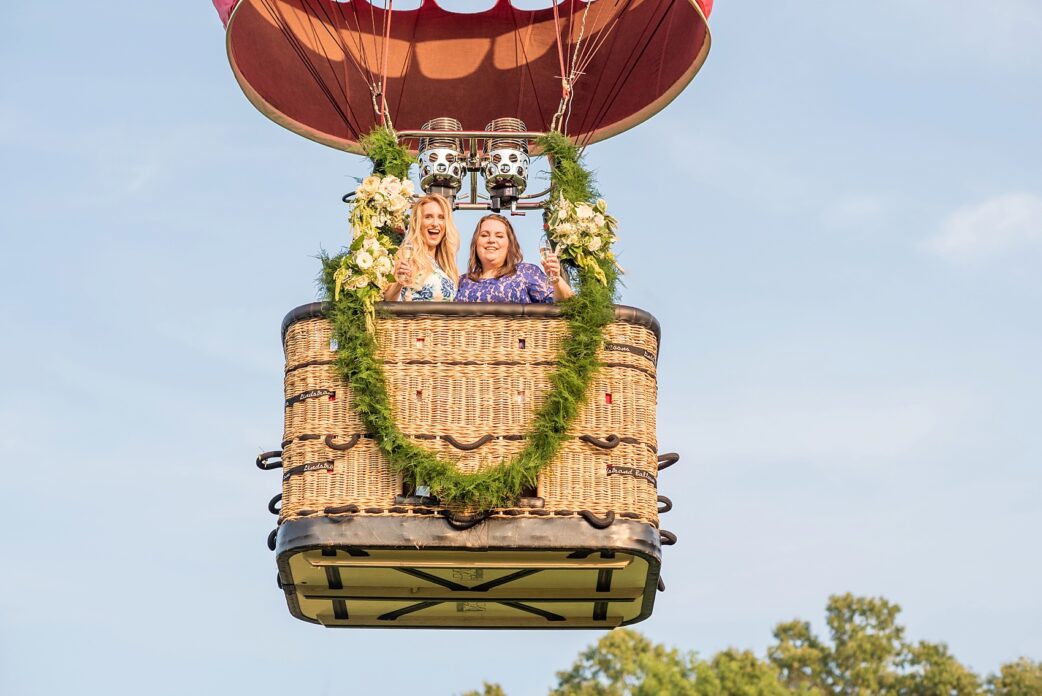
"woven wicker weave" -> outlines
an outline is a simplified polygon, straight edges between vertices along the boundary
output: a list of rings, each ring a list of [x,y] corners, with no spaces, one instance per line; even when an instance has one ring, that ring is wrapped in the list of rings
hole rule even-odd
[[[510,459],[522,449],[531,418],[546,396],[558,346],[568,327],[553,307],[486,305],[489,315],[482,313],[482,305],[383,304],[376,334],[399,429],[466,472]],[[587,510],[597,515],[613,514],[657,525],[657,444],[655,436],[657,325],[649,315],[620,306],[615,322],[606,328],[601,367],[562,451],[541,474],[537,494],[544,502],[542,509],[529,507],[492,511],[497,515],[571,516]],[[352,409],[349,389],[336,374],[330,324],[321,317],[318,304],[293,311],[284,324],[286,410],[282,460],[284,479],[280,520],[346,512],[365,515],[431,515],[439,509],[401,504],[403,486]],[[493,438],[470,451],[463,449],[487,436]]]

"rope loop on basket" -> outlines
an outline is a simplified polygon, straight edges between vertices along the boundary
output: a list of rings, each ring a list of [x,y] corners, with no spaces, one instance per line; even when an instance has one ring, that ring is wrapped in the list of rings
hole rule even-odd
[[[279,493],[270,500],[268,504],[268,510],[271,514],[278,515],[281,513],[281,507],[282,495],[283,494]]]
[[[657,498],[657,502],[661,504],[657,511],[659,515],[664,514],[672,510],[673,506],[671,499],[666,496],[658,495]]]
[[[278,529],[277,527],[268,534],[267,540],[267,546],[271,551],[275,551],[276,547],[276,538]]]
[[[354,447],[360,441],[360,435],[356,433],[345,443],[334,443],[333,441],[335,436],[331,434],[327,434],[324,439],[324,444],[331,449],[338,451],[347,451]]]
[[[282,450],[264,452],[256,458],[256,466],[262,470],[270,470],[282,468],[283,463],[281,459],[282,454]]]
[[[677,535],[667,530],[661,529],[659,531],[660,537],[660,541],[661,545],[666,546],[671,546],[677,544]]]
[[[613,524],[615,520],[615,515],[614,511],[609,510],[604,517],[599,517],[590,510],[582,510],[579,514],[592,526],[597,529],[605,529]]]
[[[322,511],[327,515],[352,514],[358,513],[360,509],[357,505],[351,504],[339,506],[328,506]]]
[[[478,512],[471,515],[466,515],[458,516],[446,509],[442,513],[449,525],[459,531],[469,529],[479,524],[487,519],[491,514],[487,511]]]
[[[658,471],[663,471],[679,461],[681,455],[672,452],[658,455],[657,462],[658,460]]]
[[[620,438],[614,434],[609,434],[606,439],[600,439],[588,434],[579,437],[578,439],[582,441],[602,449],[608,450],[616,448],[621,442]]]
[[[457,440],[451,435],[443,435],[442,439],[457,449],[463,451],[472,451],[477,449],[486,444],[494,439],[492,435],[487,434],[471,443],[462,443]]]

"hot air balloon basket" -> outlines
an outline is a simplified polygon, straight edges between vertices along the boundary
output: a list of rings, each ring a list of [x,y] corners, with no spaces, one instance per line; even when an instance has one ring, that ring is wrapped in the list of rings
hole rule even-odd
[[[542,470],[537,485],[525,491],[512,506],[490,510],[461,509],[445,505],[424,490],[422,481],[407,482],[392,470],[379,445],[355,410],[352,395],[333,364],[337,349],[320,302],[294,309],[282,323],[285,355],[285,427],[282,449],[283,483],[279,521],[346,516],[418,518],[444,515],[464,526],[477,519],[502,518],[586,519],[592,525],[606,525],[616,518],[658,526],[656,415],[656,366],[659,338],[658,321],[641,310],[617,306],[615,322],[605,328],[598,372],[559,454]],[[508,462],[525,446],[527,426],[552,386],[549,381],[567,325],[558,308],[550,305],[423,303],[390,303],[378,306],[377,339],[394,415],[401,432],[466,473]]]

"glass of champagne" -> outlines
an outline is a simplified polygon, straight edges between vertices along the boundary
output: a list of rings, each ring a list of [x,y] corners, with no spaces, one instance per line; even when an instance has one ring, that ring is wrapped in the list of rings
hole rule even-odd
[[[541,261],[545,264],[550,255],[556,255],[556,252],[548,238],[543,237],[539,250]],[[558,273],[551,274],[553,275],[548,274],[548,281],[552,284],[556,283],[558,279]]]
[[[413,256],[413,245],[411,240],[405,240],[401,247],[401,259],[406,263],[410,263]],[[399,278],[395,279],[400,282]]]

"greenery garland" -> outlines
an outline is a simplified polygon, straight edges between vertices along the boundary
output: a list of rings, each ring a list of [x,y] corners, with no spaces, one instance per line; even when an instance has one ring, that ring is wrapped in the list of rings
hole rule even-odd
[[[341,377],[351,388],[354,408],[395,470],[409,482],[426,484],[444,505],[488,509],[513,505],[525,487],[535,486],[540,471],[558,454],[599,367],[597,353],[603,343],[603,328],[613,321],[617,268],[609,252],[594,259],[596,265],[577,266],[566,262],[566,268],[578,288],[576,295],[560,304],[569,329],[560,346],[556,368],[549,378],[552,389],[535,415],[523,450],[511,461],[488,466],[473,473],[461,473],[452,461],[445,461],[401,432],[394,419],[384,371],[377,357],[377,343],[367,321],[371,308],[365,293],[343,292],[336,297],[336,276],[347,252],[331,257],[323,253],[321,284],[330,305],[329,317],[338,348],[335,365]],[[595,202],[592,174],[582,166],[579,151],[563,134],[549,133],[537,143],[551,160],[552,198],[557,201],[561,196],[572,204]],[[390,175],[405,179],[412,159],[389,129],[371,132],[362,142],[376,175]]]

